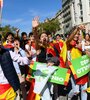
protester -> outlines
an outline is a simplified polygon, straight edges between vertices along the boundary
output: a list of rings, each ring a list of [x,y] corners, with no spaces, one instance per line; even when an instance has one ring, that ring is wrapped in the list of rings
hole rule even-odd
[[[16,94],[17,93],[21,92],[19,91],[21,88],[23,99],[24,100],[62,100],[64,99],[63,95],[66,96],[68,95],[68,100],[73,100],[74,95],[75,96],[77,97],[79,93],[80,94],[81,100],[87,100],[87,91],[89,91],[89,89],[87,85],[88,83],[88,78],[89,78],[88,74],[83,75],[82,77],[78,78],[73,74],[73,70],[70,65],[72,64],[72,60],[77,59],[86,55],[87,59],[90,55],[90,34],[85,34],[85,27],[82,25],[74,27],[70,33],[68,33],[68,37],[65,39],[64,35],[58,34],[52,36],[52,34],[47,31],[43,29],[43,30],[40,34],[39,31],[39,18],[37,17],[33,19],[32,24],[32,32],[29,33],[27,38],[27,33],[22,31],[21,36],[21,40],[18,39],[19,35],[19,30],[16,30],[16,35],[11,32],[7,32],[6,35],[6,41],[3,43],[4,47],[2,45],[2,38],[0,34],[0,38],[0,86],[0,100],[5,99],[15,100]],[[71,73],[70,81],[67,86],[58,84],[53,84],[49,82],[48,83],[49,77],[58,69],[53,69],[53,66],[58,66],[58,68],[64,69],[68,70],[69,68],[71,71],[70,75]],[[33,69],[33,64],[37,62],[41,63],[44,67],[44,64],[47,64],[46,69],[48,68],[50,72],[47,76],[49,75],[48,79],[40,82],[37,81],[36,77],[32,77]],[[27,79],[29,80],[30,79],[29,83],[30,87],[30,89],[28,88],[29,91],[26,94],[26,83],[25,76],[31,76]],[[39,71],[39,73],[37,69],[36,71],[40,76],[40,72],[42,68],[40,66]],[[30,64],[29,68],[25,65],[27,65]],[[68,87],[70,82],[71,82],[70,87]],[[69,79],[69,76],[65,77],[67,78],[68,77]],[[60,75],[62,74],[61,72]]]
[[[71,78],[72,86],[73,89],[70,91],[69,95],[69,99],[73,97],[75,95],[79,94],[80,90],[79,92],[79,87],[81,91],[81,100],[87,100],[87,93],[86,93],[83,91],[87,89],[88,76],[86,75],[80,78],[75,80],[76,79]],[[81,33],[78,37],[77,39],[74,38],[75,40],[72,41],[73,38],[71,40],[71,41],[69,41],[71,49],[70,50],[71,52],[70,53],[71,59],[70,57],[71,60],[82,56],[82,50],[83,52],[82,47],[82,43],[83,37],[82,39],[82,35]],[[75,35],[75,34],[79,33],[77,32],[83,30],[83,27],[80,27],[78,28],[73,31],[77,33],[70,34],[74,37]],[[80,42],[79,40],[79,47],[77,42],[78,40],[78,38],[79,38]],[[81,47],[80,45],[81,42]]]
[[[34,61],[36,61],[36,56],[35,43],[35,39],[33,33],[31,33],[33,32],[29,33],[29,38],[26,45],[25,46],[25,50],[28,50],[28,52],[31,56],[31,59]]]
[[[24,100],[26,100],[27,92],[26,94],[25,81],[25,69],[26,71],[25,65],[23,66],[19,65],[18,63],[14,61],[13,63],[16,71],[18,75],[20,83],[20,88],[22,93],[23,99]],[[17,54],[19,54],[23,57],[26,57],[26,54],[24,50],[20,48],[20,42],[19,38],[15,38],[14,41],[14,48],[11,50]]]
[[[9,48],[7,49],[13,48],[13,46],[14,34],[10,32],[7,32],[6,34],[6,38],[5,36],[6,40],[4,44],[3,44],[5,48]]]
[[[22,32],[21,34],[20,47],[24,50],[25,50],[25,46],[27,42],[27,33],[26,32]]]
[[[20,83],[16,72],[12,61],[15,61],[21,65],[28,64],[30,63],[30,60],[26,57],[22,57],[18,54],[14,53],[16,52],[9,51],[2,46],[2,39],[0,35],[0,89],[1,87],[0,92],[0,98],[1,100],[3,99],[7,99],[14,100],[16,96],[15,92],[19,92],[20,87]]]

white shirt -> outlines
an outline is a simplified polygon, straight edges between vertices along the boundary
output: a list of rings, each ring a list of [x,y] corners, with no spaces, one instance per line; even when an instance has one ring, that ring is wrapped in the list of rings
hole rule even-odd
[[[30,60],[26,57],[22,57],[18,54],[14,53],[16,52],[10,51],[9,50],[12,60],[15,61],[21,65],[26,65],[30,64]],[[0,67],[0,84],[8,84],[9,83],[5,76],[4,75],[3,70],[2,72],[1,64]]]
[[[36,51],[31,45],[31,49],[30,47],[27,43],[25,46],[25,49],[30,50],[32,53],[32,61],[36,61]]]

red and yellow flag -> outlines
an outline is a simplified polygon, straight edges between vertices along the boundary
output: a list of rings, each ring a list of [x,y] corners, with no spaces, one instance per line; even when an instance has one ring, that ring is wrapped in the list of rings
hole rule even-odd
[[[64,41],[60,39],[59,41],[53,41],[54,45],[57,50],[59,54],[60,63],[60,67],[61,67],[65,68],[66,66],[65,67],[67,53],[67,49],[66,42],[64,42]]]
[[[49,43],[49,47],[47,49],[47,54],[51,54],[54,58],[56,55],[56,53],[54,49],[54,44],[53,43]]]

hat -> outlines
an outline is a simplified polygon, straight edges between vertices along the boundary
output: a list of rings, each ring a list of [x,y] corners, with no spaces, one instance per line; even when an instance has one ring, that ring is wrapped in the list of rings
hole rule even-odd
[[[55,66],[57,66],[61,63],[60,62],[58,57],[51,57],[47,59],[47,62],[53,62]]]

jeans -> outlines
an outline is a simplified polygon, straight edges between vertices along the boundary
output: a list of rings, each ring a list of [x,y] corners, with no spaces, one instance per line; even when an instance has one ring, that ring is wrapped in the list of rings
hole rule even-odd
[[[73,89],[69,92],[68,97],[71,98],[75,95],[77,95],[77,92],[78,94],[81,90],[81,100],[87,100],[87,93],[83,91],[87,89],[87,83],[86,83],[83,85],[75,85],[74,81],[71,77],[72,88]]]
[[[51,92],[50,91],[51,86],[50,83],[47,83],[41,93],[41,99],[44,100],[52,100]]]

